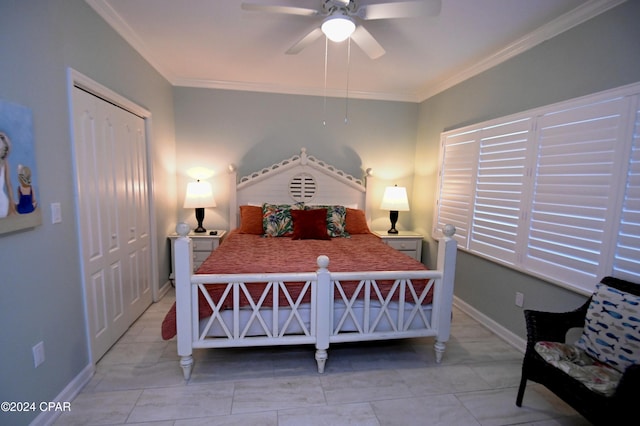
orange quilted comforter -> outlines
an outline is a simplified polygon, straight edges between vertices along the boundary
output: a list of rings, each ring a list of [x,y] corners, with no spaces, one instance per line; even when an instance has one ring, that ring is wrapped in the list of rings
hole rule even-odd
[[[230,233],[218,249],[213,252],[196,271],[200,274],[269,273],[312,272],[318,269],[316,261],[319,255],[327,255],[331,261],[328,268],[331,272],[422,270],[426,269],[422,263],[386,245],[374,234],[357,234],[347,238],[333,238],[329,240],[294,240],[288,237],[266,238],[257,235],[241,234],[235,231]],[[175,303],[166,315],[162,325],[162,336],[166,341],[176,335]],[[205,303],[199,303],[200,310],[199,314],[201,318],[211,315],[210,307]],[[222,285],[209,287],[214,300],[218,300]],[[248,287],[254,286],[260,292],[265,284],[249,284]],[[297,290],[289,290],[295,298]]]

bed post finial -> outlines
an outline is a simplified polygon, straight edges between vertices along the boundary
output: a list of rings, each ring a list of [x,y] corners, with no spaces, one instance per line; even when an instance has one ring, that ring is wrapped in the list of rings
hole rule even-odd
[[[455,226],[451,224],[446,224],[443,228],[443,233],[445,237],[451,238],[455,234],[456,230]]]
[[[187,223],[183,222],[179,222],[176,226],[175,230],[177,234],[181,237],[185,237],[189,234],[190,230],[190,226]]]
[[[321,255],[317,257],[317,265],[322,269],[327,269],[329,264],[329,257],[325,255]]]

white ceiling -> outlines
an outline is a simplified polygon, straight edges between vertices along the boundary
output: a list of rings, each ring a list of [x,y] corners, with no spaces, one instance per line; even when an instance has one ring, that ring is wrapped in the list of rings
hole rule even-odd
[[[353,43],[348,61],[348,42],[329,45],[325,84],[325,42],[323,37],[296,55],[286,55],[285,51],[321,22],[322,18],[285,15],[241,10],[241,2],[320,8],[321,0],[85,0],[173,85],[311,95],[346,96],[357,98],[418,102],[548,39],[618,4],[624,0],[443,0],[439,16],[367,21],[363,24],[387,52],[373,61]],[[399,0],[360,0],[360,4],[396,2]]]

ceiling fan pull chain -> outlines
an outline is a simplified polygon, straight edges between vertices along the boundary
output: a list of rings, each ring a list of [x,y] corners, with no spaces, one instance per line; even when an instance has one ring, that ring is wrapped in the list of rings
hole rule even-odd
[[[325,35],[325,55],[324,76],[324,89],[323,96],[324,94],[323,105],[323,125],[326,126],[326,101],[327,79],[327,73],[328,51],[328,39]]]
[[[347,53],[347,79],[346,86],[345,109],[345,116],[344,120],[345,124],[348,124],[348,120],[349,98],[349,86],[350,64],[350,60],[351,42],[351,38],[350,36],[348,40]]]

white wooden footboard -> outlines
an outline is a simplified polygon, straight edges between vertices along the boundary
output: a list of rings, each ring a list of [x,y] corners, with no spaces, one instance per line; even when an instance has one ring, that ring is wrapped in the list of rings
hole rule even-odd
[[[196,348],[215,348],[249,346],[315,344],[318,372],[323,373],[330,343],[435,336],[436,362],[441,361],[450,332],[456,250],[456,242],[451,238],[455,230],[451,227],[439,245],[437,269],[428,271],[402,271],[331,273],[327,256],[318,256],[318,271],[309,273],[267,274],[193,274],[191,250],[192,242],[187,236],[176,239],[174,248],[177,328],[177,344],[185,379],[189,379],[193,365],[192,350]],[[224,308],[205,291],[204,284],[220,286],[222,293],[231,297],[233,306]],[[205,320],[198,317],[199,291],[203,294],[213,314]],[[260,296],[250,296],[247,285],[251,283],[266,283],[264,290]],[[354,294],[347,298],[342,285],[345,281],[358,283]],[[295,298],[287,289],[287,283],[300,283],[301,291]],[[379,282],[393,282],[391,290],[384,297],[379,287]],[[308,320],[300,312],[303,304],[311,310]],[[425,297],[433,287],[433,303],[425,303]],[[212,338],[210,331],[215,324],[221,335]],[[428,280],[427,287],[414,285],[415,280]],[[248,306],[241,306],[242,295],[249,302]]]

